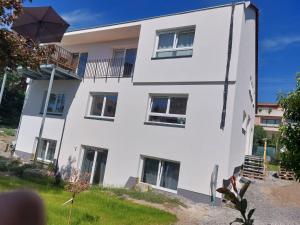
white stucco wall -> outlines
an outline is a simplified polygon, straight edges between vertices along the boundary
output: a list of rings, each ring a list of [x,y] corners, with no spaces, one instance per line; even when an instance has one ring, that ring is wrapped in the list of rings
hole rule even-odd
[[[227,56],[229,31],[231,7],[223,7],[211,10],[207,10],[196,12],[148,20],[142,23],[139,41],[139,46],[135,71],[139,75],[134,77],[134,82],[186,82],[199,81],[203,82],[208,81],[223,81],[225,76],[225,72]],[[156,31],[191,26],[195,25],[195,39],[193,47],[193,57],[189,58],[156,60],[150,60],[154,53]],[[236,67],[238,48],[240,33],[240,26],[235,25],[234,36],[235,42],[233,43],[232,62],[231,66]],[[241,18],[243,11],[243,5],[237,5],[235,11],[235,17],[234,24],[240,23]],[[235,73],[231,73],[228,80],[235,80]]]
[[[228,165],[227,156],[229,152],[228,143],[230,136],[230,123],[224,131],[220,131],[219,126],[222,107],[222,101],[223,85],[133,85],[130,79],[112,80],[97,79],[94,83],[92,79],[87,80],[80,86],[69,113],[67,121],[61,155],[59,161],[60,165],[65,165],[71,156],[74,168],[78,165],[78,157],[81,145],[89,145],[108,149],[108,158],[104,182],[109,185],[124,185],[130,176],[137,176],[139,159],[143,155],[172,160],[180,162],[180,175],[178,187],[208,194],[210,178],[213,167],[216,163],[220,166],[219,181],[228,175],[226,169]],[[151,125],[145,125],[149,93],[177,93],[188,94],[187,118],[186,127],[181,128]],[[88,97],[90,92],[118,92],[118,98],[117,109],[114,121],[97,120],[84,118],[86,110]],[[230,95],[228,104],[231,109],[233,102]],[[228,115],[229,120],[232,114],[229,110]],[[231,93],[234,86],[230,86]],[[209,101],[206,96],[210,96]]]
[[[249,90],[250,76],[254,85],[256,81],[255,70],[255,50],[256,52],[255,43],[256,39],[255,32],[256,27],[255,12],[252,8],[246,8],[245,13],[242,17],[241,30],[242,28],[239,51],[238,59],[236,87],[234,95],[234,118],[232,122],[232,128],[230,150],[229,160],[230,164],[227,172],[232,174],[235,167],[242,164],[244,159],[244,154],[252,154],[252,143],[253,133],[255,118],[255,105],[251,100],[249,94]],[[251,120],[249,125],[246,130],[245,135],[242,131],[243,115],[243,110],[250,116]],[[253,96],[254,101],[256,96]]]

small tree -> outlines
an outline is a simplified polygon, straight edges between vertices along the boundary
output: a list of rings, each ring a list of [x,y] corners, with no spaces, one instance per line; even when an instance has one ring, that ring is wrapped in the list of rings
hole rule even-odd
[[[281,136],[280,143],[284,146],[286,150],[281,154],[281,164],[286,168],[295,172],[298,181],[300,178],[300,73],[298,73],[297,78],[297,82],[295,90],[286,95],[281,95],[279,98],[279,103],[282,108],[284,112],[283,117],[284,121],[280,127]]]
[[[68,192],[72,193],[72,198],[68,201],[66,202],[71,202],[71,207],[69,211],[68,224],[69,225],[71,224],[72,212],[74,201],[76,196],[80,193],[88,189],[89,189],[90,185],[89,180],[89,174],[80,174],[78,170],[74,169],[73,168],[71,174],[70,178],[70,182],[65,188]]]
[[[264,140],[267,136],[266,131],[263,129],[264,128],[258,125],[255,125],[254,129],[253,144],[253,152],[255,152],[258,146],[262,146],[264,144]]]
[[[247,215],[247,208],[248,204],[246,199],[244,198],[244,194],[245,194],[250,184],[250,181],[249,181],[243,185],[241,189],[238,192],[236,185],[236,180],[234,176],[230,178],[230,182],[234,191],[235,192],[233,192],[226,188],[224,187],[216,189],[219,193],[224,194],[224,198],[229,201],[233,204],[233,208],[239,211],[242,217],[243,218],[236,218],[232,223],[231,221],[230,225],[234,223],[240,223],[244,225],[253,225],[254,220],[252,219],[251,219],[255,210],[256,209],[250,209]]]

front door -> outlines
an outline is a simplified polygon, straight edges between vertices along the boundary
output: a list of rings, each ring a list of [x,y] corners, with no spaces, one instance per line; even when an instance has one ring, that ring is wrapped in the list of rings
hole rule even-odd
[[[107,156],[107,150],[104,149],[87,146],[85,146],[84,149],[84,154],[82,162],[81,171],[81,173],[85,173],[88,177],[89,175],[90,183],[94,184],[101,185],[103,182],[105,171]]]

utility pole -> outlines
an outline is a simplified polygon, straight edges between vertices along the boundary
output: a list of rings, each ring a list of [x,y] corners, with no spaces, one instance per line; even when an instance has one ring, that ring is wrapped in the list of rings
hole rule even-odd
[[[53,83],[56,69],[55,65],[53,65],[53,69],[52,70],[50,79],[49,83],[46,97],[44,105],[42,120],[39,132],[37,147],[37,148],[34,155],[34,160],[33,158],[34,163],[35,163],[37,159],[37,155],[41,149],[42,145],[42,137],[45,121],[47,113],[48,105],[51,93]]]
[[[264,140],[264,153],[263,157],[264,163],[264,171],[266,171],[267,165],[267,138],[262,139]]]

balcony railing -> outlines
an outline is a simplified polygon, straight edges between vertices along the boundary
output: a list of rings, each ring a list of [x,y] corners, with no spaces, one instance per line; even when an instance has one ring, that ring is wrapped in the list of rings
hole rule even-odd
[[[106,59],[88,60],[86,67],[85,74],[85,78],[103,78],[114,77],[118,78],[123,77],[132,77],[134,70],[135,63],[133,62],[126,62],[125,58],[113,58],[109,59]]]
[[[72,53],[65,49],[57,45],[53,45],[50,45],[50,47],[54,48],[54,52],[47,60],[46,58],[47,64],[54,64],[59,67],[66,70],[71,71],[75,73],[78,66],[79,60],[79,54],[76,54]]]

